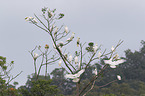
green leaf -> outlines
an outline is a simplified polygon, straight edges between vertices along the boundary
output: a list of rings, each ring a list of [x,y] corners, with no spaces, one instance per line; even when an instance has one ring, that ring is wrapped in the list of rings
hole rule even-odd
[[[61,13],[60,12],[58,20],[59,19],[60,19],[64,17],[64,15],[65,14]]]
[[[94,44],[95,43],[91,42],[87,44],[90,46],[94,46]]]
[[[7,70],[7,66],[2,66],[3,71],[4,70]]]
[[[55,8],[52,12],[54,13],[56,10]]]
[[[11,64],[14,64],[14,61],[11,61]]]

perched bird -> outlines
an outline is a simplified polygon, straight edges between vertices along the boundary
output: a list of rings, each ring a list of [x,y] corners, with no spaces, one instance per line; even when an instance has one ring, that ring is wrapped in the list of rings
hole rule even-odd
[[[31,17],[27,17],[26,16],[25,21],[35,24],[37,24],[38,23],[36,19],[37,18]]]
[[[121,80],[121,76],[119,75],[117,75],[117,79],[120,80]]]
[[[65,32],[68,33],[68,28],[69,27],[65,26]]]
[[[69,62],[71,62],[73,58],[71,54],[69,57]]]
[[[66,40],[67,41],[69,42],[72,41],[73,37],[74,38],[75,33],[73,31],[71,37]]]
[[[101,53],[99,50],[98,55],[97,57],[100,58],[102,54]]]
[[[93,72],[96,76],[98,74],[97,69],[96,67],[95,70]]]
[[[32,58],[37,59],[39,55],[36,53],[34,53],[34,57]]]
[[[58,27],[56,27],[54,33],[54,35],[55,37],[58,31]]]
[[[77,48],[79,46],[80,42],[80,38],[78,36],[77,43]]]
[[[79,63],[78,62],[78,56],[76,56],[75,59],[75,64]]]
[[[62,60],[61,58],[58,63],[59,65],[60,66],[61,66]]]
[[[92,48],[94,49],[94,53],[96,53],[98,48],[98,44],[97,44]]]
[[[115,49],[112,45],[111,50],[112,52],[116,50]]]

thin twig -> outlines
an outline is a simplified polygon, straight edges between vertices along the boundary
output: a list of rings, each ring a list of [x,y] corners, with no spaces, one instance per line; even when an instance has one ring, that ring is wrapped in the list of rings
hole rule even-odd
[[[23,71],[22,71],[10,80],[8,81],[6,85],[8,84],[14,79],[20,75]]]
[[[95,85],[95,81],[94,81],[91,87],[83,96],[84,96],[93,89],[94,85]]]

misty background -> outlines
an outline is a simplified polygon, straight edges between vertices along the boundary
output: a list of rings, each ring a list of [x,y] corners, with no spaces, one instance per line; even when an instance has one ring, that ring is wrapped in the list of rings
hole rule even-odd
[[[124,56],[124,50],[131,49],[132,51],[139,50],[141,44],[140,43],[141,40],[145,40],[145,0],[0,0],[0,56],[3,56],[7,58],[7,62],[13,61],[15,62],[13,71],[11,72],[14,76],[21,71],[24,72],[13,81],[17,81],[21,85],[25,84],[28,76],[34,72],[33,59],[28,51],[30,51],[37,45],[45,46],[45,44],[51,45],[51,41],[48,34],[41,30],[35,26],[27,22],[23,19],[28,16],[34,17],[34,13],[39,16],[41,15],[41,8],[46,7],[52,9],[56,8],[56,13],[64,13],[65,15],[63,19],[59,21],[58,25],[62,24],[67,25],[70,31],[75,33],[75,41],[76,37],[80,37],[82,42],[88,42],[92,41],[95,43],[102,44],[102,47],[108,49],[109,51],[113,44],[114,47],[120,39],[124,41],[121,45],[117,50],[120,56]],[[58,63],[47,68],[50,72],[56,67],[58,67]],[[69,47],[70,50],[74,50],[73,47]]]

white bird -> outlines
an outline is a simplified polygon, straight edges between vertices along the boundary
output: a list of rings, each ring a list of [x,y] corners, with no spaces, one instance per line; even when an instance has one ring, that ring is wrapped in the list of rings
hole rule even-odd
[[[104,63],[109,64],[111,68],[116,68],[116,66],[126,61],[122,59],[116,60],[118,61],[113,61],[112,58],[109,60],[104,60]]]
[[[29,21],[33,19],[33,17],[27,17],[26,16],[25,21]]]
[[[98,45],[97,44],[93,47],[94,50],[94,52],[95,54],[98,48]]]
[[[115,49],[112,45],[111,50],[112,52],[116,50]]]
[[[73,82],[78,82],[79,80],[80,75],[83,73],[84,73],[85,69],[83,69],[78,72],[79,73],[73,74],[67,74],[66,73],[65,78],[73,79]]]
[[[69,27],[65,26],[65,32],[68,33],[68,28]]]
[[[37,23],[38,23],[36,19],[34,17],[32,21],[32,22],[36,24]]]
[[[71,54],[69,57],[69,62],[71,62],[73,58]]]
[[[75,78],[71,81],[76,82],[77,82],[81,79],[78,78]]]
[[[58,63],[59,65],[60,66],[61,66],[62,60],[61,58]]]
[[[77,43],[77,48],[79,46],[80,42],[80,38],[78,36]]]
[[[97,57],[100,58],[102,54],[101,53],[99,50],[98,55]]]
[[[79,63],[78,62],[78,56],[76,56],[75,59],[75,64]]]
[[[56,27],[54,33],[54,35],[55,37],[58,31],[58,27]]]
[[[25,21],[27,21],[31,23],[36,23],[34,24],[38,23],[36,19],[33,17],[27,17],[26,16]]]
[[[72,41],[73,38],[69,38],[65,41],[69,42]]]
[[[117,75],[117,79],[120,80],[121,80],[121,76],[119,75]]]
[[[69,37],[66,41],[70,42],[70,40],[71,42],[74,37],[75,33],[73,32],[70,38]]]
[[[81,69],[81,60],[78,65],[78,69]]]
[[[98,74],[97,69],[96,67],[95,70],[93,72],[96,76]]]
[[[50,19],[53,15],[50,9],[48,10],[49,16]]]
[[[37,59],[39,55],[36,53],[34,53],[34,57],[32,58]]]

